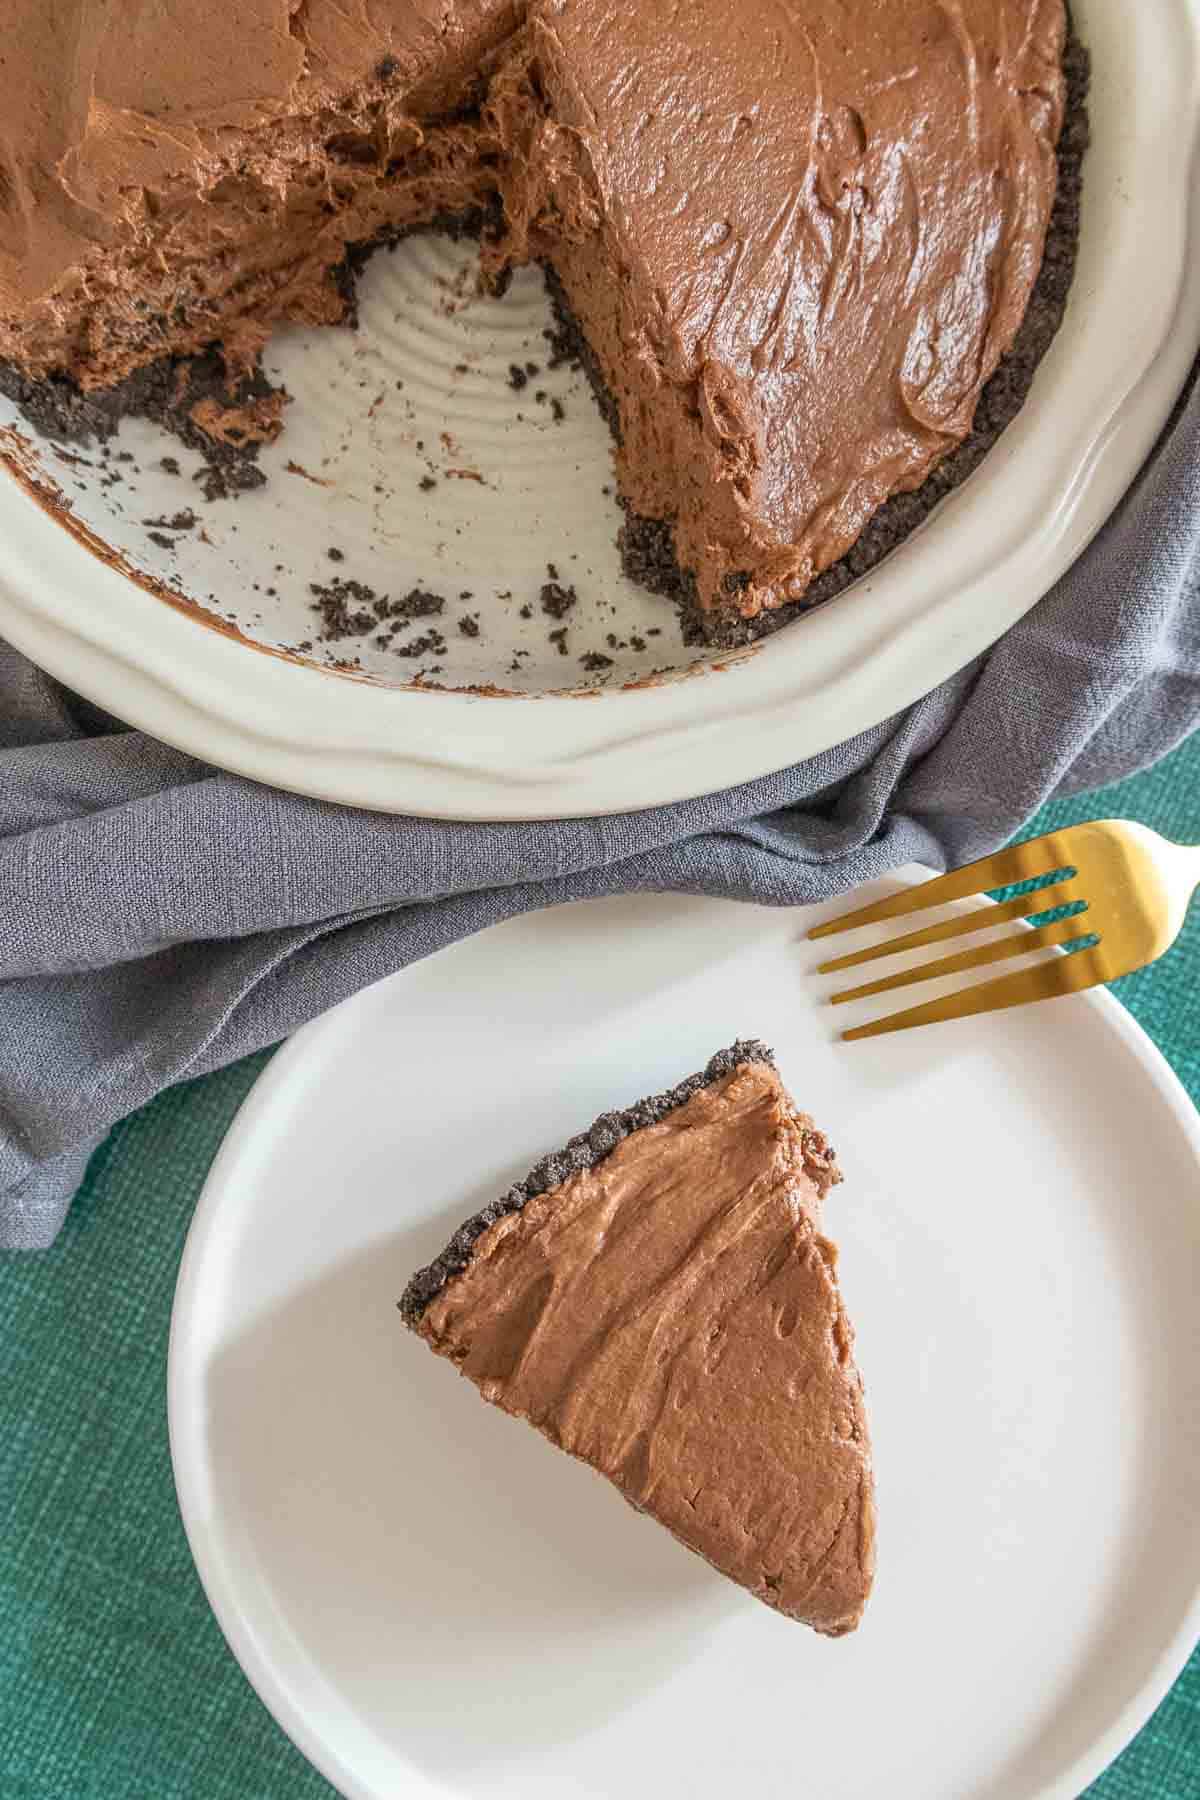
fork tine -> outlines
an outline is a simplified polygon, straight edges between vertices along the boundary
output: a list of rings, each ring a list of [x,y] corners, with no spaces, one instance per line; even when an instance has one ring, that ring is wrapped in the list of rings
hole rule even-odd
[[[830,1003],[837,1005],[931,980],[966,972],[1044,948],[1066,944],[1089,934],[1079,914],[1068,919],[1052,923],[1031,931],[1013,931],[993,942],[919,964],[848,990],[841,991],[830,996]]]
[[[1045,999],[1080,992],[1113,979],[1115,972],[1095,948],[1068,956],[1062,956],[1030,968],[1003,976],[843,1032],[845,1041],[860,1040],[949,1020],[1010,1008]]]
[[[818,965],[816,973],[831,974],[963,935],[970,935],[1013,920],[1051,909],[1042,900],[1043,889],[1001,904],[985,905],[954,916],[949,919],[879,943]],[[1055,899],[1060,906],[1074,896],[1060,892]]]
[[[1031,840],[887,897],[811,928],[807,935],[813,939],[888,920],[1041,875],[1053,874],[1062,865],[1052,860],[1053,840]],[[1036,897],[1039,902],[1061,884],[1055,883],[1037,891]],[[1050,900],[1029,910],[1047,910],[1057,902]]]

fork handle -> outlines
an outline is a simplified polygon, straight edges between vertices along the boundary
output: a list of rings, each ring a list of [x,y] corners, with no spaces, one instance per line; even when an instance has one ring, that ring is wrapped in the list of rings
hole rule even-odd
[[[1125,820],[1101,821],[1101,829],[1115,846],[1124,842],[1129,859],[1126,875],[1135,892],[1144,885],[1149,936],[1142,945],[1140,962],[1128,966],[1135,966],[1154,961],[1171,947],[1183,928],[1194,894],[1200,886],[1200,846],[1179,845],[1138,821]]]
[[[1185,907],[1200,888],[1200,846],[1168,844],[1172,854],[1168,861],[1172,891],[1183,899]]]
[[[1151,845],[1156,871],[1162,883],[1165,914],[1162,924],[1160,945],[1155,955],[1161,954],[1174,943],[1183,928],[1194,895],[1200,888],[1200,846],[1178,845],[1143,827],[1136,827],[1143,840]]]

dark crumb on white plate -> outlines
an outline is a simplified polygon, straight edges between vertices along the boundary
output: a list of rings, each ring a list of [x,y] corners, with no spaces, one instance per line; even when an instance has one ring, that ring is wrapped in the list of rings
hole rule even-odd
[[[542,585],[539,596],[542,613],[556,621],[561,621],[577,603],[577,592],[573,586],[564,586],[556,578]]]
[[[394,653],[398,658],[415,658],[429,653],[444,654],[447,648],[446,640],[441,632],[434,628],[396,649]]]
[[[367,637],[381,625],[390,622],[392,635],[407,629],[414,620],[441,615],[446,605],[445,597],[416,586],[399,599],[392,599],[359,580],[338,577],[327,583],[309,583],[309,590],[315,597],[314,609],[321,618],[323,629],[321,634],[323,641],[335,641],[349,637]]]

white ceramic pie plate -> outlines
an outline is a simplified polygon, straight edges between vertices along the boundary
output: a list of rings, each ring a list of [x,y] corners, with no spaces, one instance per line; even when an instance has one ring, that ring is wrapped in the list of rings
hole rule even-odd
[[[203,1583],[233,1650],[277,1721],[350,1800],[421,1797],[715,1800],[750,1792],[769,1800],[1074,1800],[1145,1722],[1200,1635],[1200,1122],[1162,1058],[1115,1000],[1102,993],[868,1044],[838,1045],[803,929],[817,916],[664,896],[591,902],[500,926],[364,993],[297,1034],[254,1088],[210,1173],[186,1246],[171,1329],[169,1395],[172,1454],[183,1517]],[[404,1329],[394,1304],[410,1273],[437,1253],[457,1224],[600,1111],[674,1082],[718,1047],[749,1033],[773,1042],[788,1084],[836,1141],[847,1178],[826,1205],[869,1397],[880,1515],[878,1583],[859,1633],[832,1644],[769,1612],[622,1504],[608,1484],[493,1408]]]
[[[54,479],[93,538],[87,549],[14,481],[0,482],[0,631],[70,684],[128,720],[206,759],[288,788],[387,810],[488,819],[578,815],[670,801],[759,775],[842,740],[900,709],[987,647],[1053,583],[1103,522],[1138,468],[1167,415],[1200,337],[1200,0],[1077,0],[1078,22],[1095,61],[1080,261],[1067,319],[1022,414],[980,470],[898,553],[845,596],[793,625],[743,660],[689,666],[666,612],[663,639],[616,651],[598,697],[544,691],[583,679],[578,656],[659,616],[617,571],[605,432],[589,402],[568,387],[565,426],[502,384],[508,360],[539,352],[537,284],[521,283],[504,307],[443,305],[458,267],[450,250],[423,239],[368,271],[365,333],[296,334],[272,346],[272,362],[296,398],[282,440],[265,455],[269,487],[204,520],[210,543],[182,533],[168,549],[149,538],[147,523],[195,494],[155,472],[162,449],[145,427],[124,426],[120,443],[137,459],[120,487],[100,486],[95,468],[62,463],[43,446],[8,445],[27,478]],[[313,651],[316,661],[360,653],[362,668],[350,675],[269,652],[314,636],[307,579],[341,573],[403,592],[412,581],[471,596],[486,628],[477,641],[458,634],[456,603],[443,619],[447,650],[424,659],[454,682],[494,681],[531,692],[519,699],[403,687],[417,665],[354,642]],[[495,604],[499,591],[533,595],[550,559],[581,589],[566,661],[547,640],[546,621]],[[130,568],[235,620],[244,637],[223,635],[129,577]],[[621,685],[664,663],[692,676],[632,690]],[[426,468],[439,479],[433,496],[416,486]],[[95,542],[117,551],[120,567],[104,565]],[[484,480],[453,477],[465,462]]]

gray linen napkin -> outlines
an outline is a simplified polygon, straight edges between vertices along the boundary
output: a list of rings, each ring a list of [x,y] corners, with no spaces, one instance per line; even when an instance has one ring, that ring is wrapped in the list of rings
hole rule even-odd
[[[274,1041],[363,986],[499,919],[578,898],[634,891],[682,891],[790,906],[825,899],[914,859],[939,867],[984,855],[1014,835],[1048,796],[1114,781],[1171,750],[1200,718],[1200,364],[1154,454],[1108,526],[1057,587],[989,652],[906,712],[822,756],[708,798],[636,814],[574,822],[483,826],[374,815],[295,797],[213,769],[96,713],[0,641],[0,1248],[43,1248],[54,1239],[91,1153],[113,1124],[170,1083],[206,1072]]]

